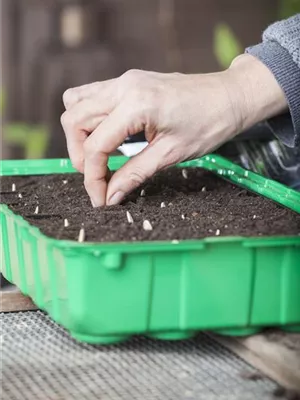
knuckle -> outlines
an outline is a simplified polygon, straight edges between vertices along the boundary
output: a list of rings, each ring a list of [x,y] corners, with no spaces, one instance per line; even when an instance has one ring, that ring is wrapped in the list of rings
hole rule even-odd
[[[82,172],[83,172],[83,165],[84,163],[82,158],[77,156],[73,156],[75,157],[72,157],[71,161],[72,165],[77,171]]]
[[[63,113],[61,117],[61,123],[64,128],[69,128],[73,126],[74,124],[73,118],[71,114],[67,111]]]
[[[68,116],[68,114],[69,113],[65,112],[61,115],[60,122],[61,120],[61,124],[64,128],[67,124]]]
[[[147,105],[153,104],[157,95],[158,89],[153,83],[154,83],[147,71],[137,70],[133,69],[128,71],[123,74],[122,86],[122,93],[121,97],[126,97],[127,100],[133,103],[135,107],[139,108],[143,102],[148,104]]]
[[[95,153],[96,151],[95,146],[92,141],[87,138],[83,143],[83,150],[85,154],[87,154],[91,155]]]
[[[131,70],[127,70],[123,75],[123,76],[131,78],[133,77],[134,79],[141,71],[137,69],[129,69]]]
[[[127,71],[122,75],[122,78],[127,84],[131,86],[138,83],[144,76],[145,74],[145,72],[140,70],[135,69],[131,69]]]
[[[76,98],[77,98],[75,89],[69,88],[63,94],[63,102],[65,106],[66,107],[67,107],[76,102]]]
[[[145,173],[145,172],[140,169],[135,169],[135,170],[130,172],[128,176],[129,181],[132,183],[132,186],[136,186],[135,187],[140,185],[144,182],[147,177]]]

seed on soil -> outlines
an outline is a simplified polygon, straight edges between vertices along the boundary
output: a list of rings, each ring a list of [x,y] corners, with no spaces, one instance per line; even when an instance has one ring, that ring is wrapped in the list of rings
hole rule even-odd
[[[196,212],[193,212],[192,215],[194,217],[195,217],[200,213]]]
[[[69,182],[66,180],[61,181],[64,183],[62,184],[67,184]]]
[[[82,227],[79,232],[78,238],[78,242],[81,243],[85,241],[85,231],[83,227]]]
[[[201,190],[203,192],[207,191],[206,190],[206,187],[204,185]]]
[[[188,179],[188,173],[186,169],[182,169],[182,175],[184,179]]]
[[[37,215],[39,212],[39,206],[36,206],[34,213],[35,214]]]
[[[69,227],[69,223],[68,219],[64,219],[64,227]]]
[[[16,190],[16,185],[14,182],[12,185],[12,192],[15,192]]]
[[[160,207],[161,208],[165,208],[166,206],[165,202],[161,202]]]
[[[256,219],[258,217],[255,215],[253,215],[253,219]]]
[[[215,233],[216,236],[219,236],[220,234],[220,230],[218,228]]]
[[[227,226],[225,223],[224,228],[228,228],[228,224]]]
[[[149,231],[153,230],[153,228],[151,224],[148,220],[144,220],[143,223],[143,228],[145,231]]]
[[[185,215],[183,213],[181,216],[182,221],[183,220],[185,220]]]
[[[140,197],[145,197],[145,193],[146,194],[144,189],[142,189],[140,193]]]
[[[132,216],[130,212],[128,211],[126,211],[126,216],[129,224],[135,223],[134,222],[134,221]]]
[[[169,204],[168,202],[168,206],[173,206],[173,203],[171,201]]]
[[[21,193],[19,193],[18,196],[18,198],[22,199],[23,197]]]

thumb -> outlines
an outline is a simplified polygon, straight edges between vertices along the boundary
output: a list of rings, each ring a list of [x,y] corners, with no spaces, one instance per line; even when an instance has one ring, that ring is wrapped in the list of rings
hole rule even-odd
[[[131,159],[113,175],[108,185],[106,201],[106,204],[111,205],[119,204],[125,197],[127,195],[149,178],[159,171],[178,162],[175,156],[174,145],[167,137],[158,136],[140,153]]]

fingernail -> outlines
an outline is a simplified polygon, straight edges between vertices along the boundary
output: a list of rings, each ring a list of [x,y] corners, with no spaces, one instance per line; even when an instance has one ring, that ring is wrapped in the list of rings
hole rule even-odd
[[[125,195],[125,193],[121,191],[119,191],[110,197],[110,198],[107,203],[109,205],[115,205],[120,204],[123,199],[124,199]]]

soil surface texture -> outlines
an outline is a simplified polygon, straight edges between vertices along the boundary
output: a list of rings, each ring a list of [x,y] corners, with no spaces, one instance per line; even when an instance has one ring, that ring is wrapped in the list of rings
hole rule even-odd
[[[271,201],[233,185],[214,175],[200,169],[186,169],[172,168],[158,174],[129,196],[122,205],[93,209],[84,188],[82,175],[76,174],[18,177],[1,177],[1,203],[6,203],[16,213],[21,215],[47,235],[59,239],[77,240],[82,226],[85,232],[85,241],[106,242],[129,241],[195,239],[211,236],[283,236],[300,234],[300,215],[282,207]],[[127,210],[130,212],[133,222],[128,222]],[[15,184],[16,191],[12,192],[12,184]],[[66,218],[69,226],[63,226]],[[150,224],[142,226],[146,219]]]

